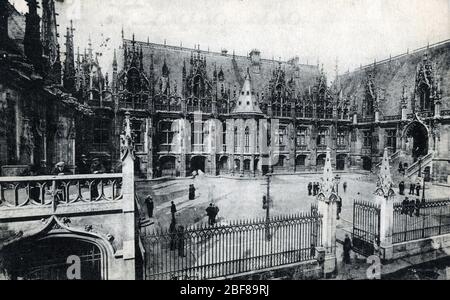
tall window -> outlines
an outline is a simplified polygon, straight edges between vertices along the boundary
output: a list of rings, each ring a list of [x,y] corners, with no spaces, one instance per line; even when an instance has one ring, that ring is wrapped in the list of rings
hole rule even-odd
[[[386,147],[390,147],[394,153],[396,150],[396,129],[389,129],[387,130],[386,131]]]
[[[131,128],[133,136],[136,149],[137,152],[142,152],[144,151],[143,147],[144,141],[144,134],[142,126],[143,125],[143,121],[141,120],[132,120],[131,124]]]
[[[250,132],[249,127],[246,127],[245,130],[245,153],[249,153],[250,151]]]
[[[286,128],[279,128],[281,129],[277,129],[275,133],[275,145],[279,145],[281,146],[285,145],[286,140],[285,139],[287,132]]]
[[[223,147],[223,151],[226,152],[227,150],[227,124],[225,121],[223,124],[222,139]]]
[[[337,145],[343,147],[341,146],[346,146],[346,136],[345,131],[341,130],[339,130],[337,134]]]
[[[425,110],[429,110],[431,108],[430,93],[430,89],[426,84],[422,84],[419,88],[419,93],[420,105],[421,109]]]
[[[318,134],[317,141],[317,145],[320,146],[326,146],[326,140],[327,130],[325,129],[320,129]]]
[[[234,143],[234,151],[235,153],[238,152],[238,145],[239,147],[238,142],[239,142],[238,135],[238,130],[236,127],[234,130],[234,137],[233,135]]]
[[[368,130],[362,132],[363,136],[363,146],[366,148],[371,148],[372,144],[372,141],[371,132]]]
[[[162,151],[171,151],[171,147],[173,146],[173,142],[174,132],[172,129],[172,122],[170,121],[164,121],[160,123],[159,135],[159,139],[160,147]]]
[[[203,152],[204,132],[203,128],[204,126],[204,122],[200,121],[194,121],[191,126],[191,141],[193,148],[194,152]]]
[[[107,150],[109,146],[110,136],[110,124],[111,126],[110,120],[100,118],[95,120],[92,125],[93,125],[93,141],[92,145],[96,151],[105,151]]]
[[[297,127],[297,146],[305,146],[306,144],[306,128],[299,127],[298,129]]]

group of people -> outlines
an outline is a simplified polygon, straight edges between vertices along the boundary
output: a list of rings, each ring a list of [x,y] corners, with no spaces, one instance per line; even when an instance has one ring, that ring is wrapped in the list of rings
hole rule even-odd
[[[402,201],[401,214],[408,215],[413,218],[414,213],[416,217],[420,217],[420,209],[425,206],[425,199],[422,199],[422,201],[418,198],[414,201],[413,199],[409,200],[408,197],[404,197],[406,198]]]
[[[308,187],[308,195],[311,196],[315,196],[319,194],[320,190],[320,183],[318,182],[309,182]]]
[[[420,196],[420,192],[422,188],[421,184],[419,183],[415,183],[411,182],[409,186],[409,195],[413,195]],[[401,181],[399,184],[399,194],[401,195],[405,195],[405,190],[406,186],[404,181]]]
[[[320,190],[320,183],[318,182],[309,182],[308,185],[308,195],[311,196],[316,196],[319,194]],[[347,189],[347,182],[345,182],[344,181],[343,186],[344,193],[346,193]]]

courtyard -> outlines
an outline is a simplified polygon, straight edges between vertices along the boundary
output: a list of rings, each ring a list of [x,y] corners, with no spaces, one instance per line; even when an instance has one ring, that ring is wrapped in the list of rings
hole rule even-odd
[[[262,207],[262,198],[267,192],[266,178],[252,179],[213,177],[202,175],[195,178],[161,181],[146,182],[144,187],[137,190],[143,200],[146,193],[152,194],[155,202],[155,223],[158,228],[168,228],[171,220],[170,205],[173,200],[177,208],[176,218],[178,224],[188,225],[199,224],[207,224],[206,208],[213,201],[220,209],[217,220],[219,224],[226,225],[233,221],[246,220],[264,219],[267,213]],[[270,216],[280,216],[293,215],[310,212],[311,205],[317,201],[315,196],[309,196],[307,187],[309,182],[320,182],[322,174],[298,174],[294,175],[276,175],[272,176],[270,192],[273,203],[270,209]],[[339,195],[342,199],[343,203],[340,223],[340,227],[351,227],[354,200],[360,200],[375,202],[376,176],[372,174],[340,173]],[[450,197],[450,187],[426,184],[426,199],[432,199]],[[196,191],[196,200],[188,200],[188,188],[190,184],[194,184]],[[405,197],[398,195],[398,186],[393,186],[396,192],[395,201],[400,203]],[[344,181],[348,186],[345,193],[343,189]],[[407,187],[410,184],[405,180]]]

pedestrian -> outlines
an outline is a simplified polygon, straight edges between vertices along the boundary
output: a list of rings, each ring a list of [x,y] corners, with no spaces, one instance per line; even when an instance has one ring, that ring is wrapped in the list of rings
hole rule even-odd
[[[415,213],[416,217],[419,217],[420,216],[420,212],[421,202],[419,198],[417,198],[415,204]]]
[[[418,183],[415,188],[416,190],[416,196],[420,196],[420,193],[421,187],[420,183]]]
[[[100,174],[105,173],[105,169],[99,158],[94,158],[91,165],[90,169],[90,173],[93,174]],[[92,182],[91,189],[91,200],[96,200],[98,199],[100,195],[99,196],[98,188],[99,180],[95,180]]]
[[[337,220],[341,219],[340,218],[340,216],[342,209],[342,199],[339,195],[338,197],[337,206]]]
[[[216,218],[219,212],[219,207],[218,209],[217,205],[214,205],[213,218],[213,224],[216,224]]]
[[[176,206],[172,200],[171,202],[171,208],[172,220],[175,220],[175,214],[177,211]]]
[[[309,182],[307,189],[308,187],[308,195],[311,196],[312,194],[312,186],[313,188],[312,182]]]
[[[410,185],[410,190],[409,194],[412,195],[416,194],[415,193],[415,185],[416,184],[412,183]]]
[[[208,218],[208,225],[210,225],[210,226],[214,225],[213,214],[214,216],[214,207],[212,202],[206,210],[206,211]]]
[[[147,206],[147,210],[149,218],[153,218],[153,216],[154,204],[153,199],[151,195],[148,195],[145,200],[146,206]]]
[[[345,264],[350,264],[351,262],[350,253],[352,249],[352,242],[348,234],[346,234],[345,237],[343,248],[344,253],[342,254],[344,255],[343,260]]]
[[[70,170],[67,167],[65,162],[62,161],[56,164],[54,169],[52,173],[52,175],[63,176],[63,175],[67,175],[71,174]]]
[[[90,166],[86,155],[84,154],[83,154],[79,163],[78,164],[77,169],[77,173],[80,174],[89,174],[90,172]]]
[[[176,248],[176,237],[177,233],[176,224],[176,220],[174,219],[173,218],[169,227],[170,246],[170,250],[174,251]]]
[[[399,193],[400,195],[404,195],[405,184],[404,181],[401,181],[399,184]]]
[[[195,194],[196,190],[194,185],[192,184],[190,184],[189,189],[189,200],[194,200],[195,198]]]
[[[177,234],[178,248],[178,253],[179,257],[184,257],[186,256],[184,252],[185,241],[184,240],[184,227],[180,225],[178,228]]]
[[[413,217],[413,216],[415,209],[415,202],[412,198],[409,202],[409,216],[412,217]]]
[[[344,181],[343,186],[344,193],[346,193],[347,187],[347,182],[345,182]]]
[[[408,197],[404,197],[406,198],[402,201],[402,205],[401,214],[407,214],[408,210],[409,201]]]

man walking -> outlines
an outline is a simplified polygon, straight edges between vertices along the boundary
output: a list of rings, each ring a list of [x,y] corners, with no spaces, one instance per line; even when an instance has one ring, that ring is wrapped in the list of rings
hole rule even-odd
[[[192,184],[190,184],[189,189],[189,200],[194,200],[195,198],[195,194],[196,190],[194,185]]]
[[[171,208],[172,220],[175,220],[175,214],[177,211],[176,206],[172,200],[171,202]]]
[[[343,186],[344,193],[346,193],[347,187],[347,182],[345,182],[344,181]]]
[[[148,195],[146,199],[145,200],[145,201],[147,208],[149,218],[153,218],[153,216],[154,204],[153,199],[151,195]]]
[[[309,182],[307,189],[308,187],[308,195],[311,196],[312,194],[312,182]]]

